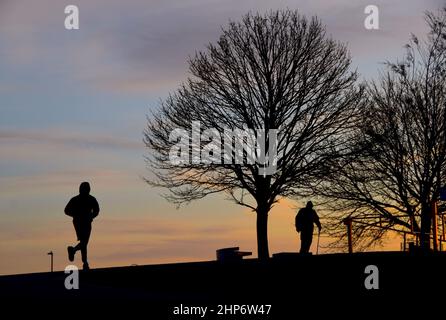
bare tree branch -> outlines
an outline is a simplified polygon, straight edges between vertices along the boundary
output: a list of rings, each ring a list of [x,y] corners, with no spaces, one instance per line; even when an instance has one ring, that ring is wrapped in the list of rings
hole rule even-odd
[[[363,90],[355,85],[357,74],[349,70],[351,62],[346,46],[326,36],[325,28],[316,17],[308,19],[294,11],[286,10],[265,14],[248,14],[239,22],[231,22],[222,34],[216,44],[208,44],[206,52],[199,52],[189,60],[191,77],[176,91],[163,101],[158,110],[148,117],[148,125],[143,137],[150,152],[147,158],[148,165],[154,172],[156,179],[147,179],[151,185],[166,187],[171,191],[168,200],[178,203],[199,199],[213,192],[226,192],[239,204],[256,210],[258,238],[259,258],[269,256],[266,229],[268,212],[279,196],[286,197],[305,193],[310,181],[319,179],[326,174],[326,163],[334,159],[354,127],[352,122],[356,117]],[[192,162],[194,154],[202,154],[204,146],[193,145],[192,138],[188,147],[189,163],[181,165],[173,164],[169,159],[170,151],[179,142],[170,140],[170,133],[179,128],[191,133],[193,121],[201,123],[201,132],[213,128],[219,132],[223,141],[225,128],[242,130],[248,128],[257,135],[263,129],[266,133],[266,154],[272,152],[268,142],[273,138],[269,132],[273,129],[278,129],[276,169],[272,175],[260,174],[264,165],[260,162],[237,164],[205,164]],[[257,202],[254,207],[234,198],[235,192],[245,190]],[[219,154],[218,158],[223,160],[224,156]]]

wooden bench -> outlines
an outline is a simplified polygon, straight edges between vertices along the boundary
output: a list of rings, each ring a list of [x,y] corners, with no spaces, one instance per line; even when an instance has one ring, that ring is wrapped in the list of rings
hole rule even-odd
[[[244,256],[248,256],[252,255],[252,252],[239,251],[239,247],[230,247],[228,248],[223,248],[216,250],[216,253],[217,261],[225,262],[229,262],[240,261],[242,260]]]

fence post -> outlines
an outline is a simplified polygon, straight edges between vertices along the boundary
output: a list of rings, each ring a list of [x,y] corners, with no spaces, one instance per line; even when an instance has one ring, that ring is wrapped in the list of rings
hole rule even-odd
[[[349,253],[353,253],[352,240],[352,218],[348,217],[343,220],[344,223],[347,227],[348,246],[348,251]]]
[[[411,215],[410,218],[410,225],[411,231],[413,234],[414,230],[414,226],[415,222],[414,216]]]
[[[444,241],[446,240],[445,233],[445,226],[444,211],[442,215],[441,214],[442,224],[442,240]]]
[[[434,252],[437,252],[438,250],[438,231],[437,212],[437,201],[435,200],[433,200],[431,204],[432,209],[432,213],[433,225],[432,224],[433,232],[433,246]]]

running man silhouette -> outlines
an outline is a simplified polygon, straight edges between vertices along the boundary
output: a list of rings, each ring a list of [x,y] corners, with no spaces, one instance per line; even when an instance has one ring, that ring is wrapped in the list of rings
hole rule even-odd
[[[313,236],[314,224],[316,224],[320,232],[322,227],[318,216],[316,212],[313,208],[313,203],[310,201],[308,201],[306,207],[299,210],[298,214],[296,216],[295,221],[296,231],[300,232],[301,246],[300,253],[304,254],[308,254],[311,246]]]
[[[90,195],[90,186],[88,182],[81,182],[79,189],[79,195],[72,198],[65,207],[65,214],[73,218],[73,223],[79,243],[74,247],[68,245],[68,257],[70,261],[74,261],[75,253],[80,250],[82,255],[83,269],[88,271],[89,267],[87,256],[87,247],[91,232],[93,219],[98,216],[100,209],[96,198]]]

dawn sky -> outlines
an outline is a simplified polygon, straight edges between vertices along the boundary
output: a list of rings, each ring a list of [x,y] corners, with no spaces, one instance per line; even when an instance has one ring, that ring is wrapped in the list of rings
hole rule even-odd
[[[90,259],[93,267],[215,259],[215,249],[227,246],[239,246],[244,250],[256,252],[255,217],[253,213],[226,200],[224,195],[211,197],[177,209],[159,195],[165,191],[149,187],[141,177],[149,175],[143,157],[147,151],[141,141],[147,114],[188,76],[187,57],[218,39],[221,27],[250,11],[264,12],[270,9],[290,8],[308,16],[318,15],[332,37],[348,44],[356,68],[364,79],[374,79],[385,60],[394,60],[404,55],[403,47],[412,33],[423,37],[427,31],[422,17],[425,10],[438,10],[445,2],[437,0],[396,0],[388,1],[314,0],[262,1],[246,0],[130,0],[126,1],[108,0],[38,1],[0,0],[0,274],[47,271],[49,260],[45,253],[55,251],[55,268],[62,269],[67,265],[66,246],[74,242],[75,236],[70,219],[62,212],[68,200],[78,193],[79,182],[89,181],[101,207],[100,217],[94,222],[90,250]],[[302,205],[308,199],[282,200],[272,211],[269,222],[270,252],[296,251],[299,243],[293,224],[296,207]],[[64,29],[64,7],[70,4],[78,5],[80,13],[80,30]],[[380,14],[380,30],[364,29],[364,8],[371,4],[378,6]],[[383,249],[399,249],[399,240],[391,241]]]

